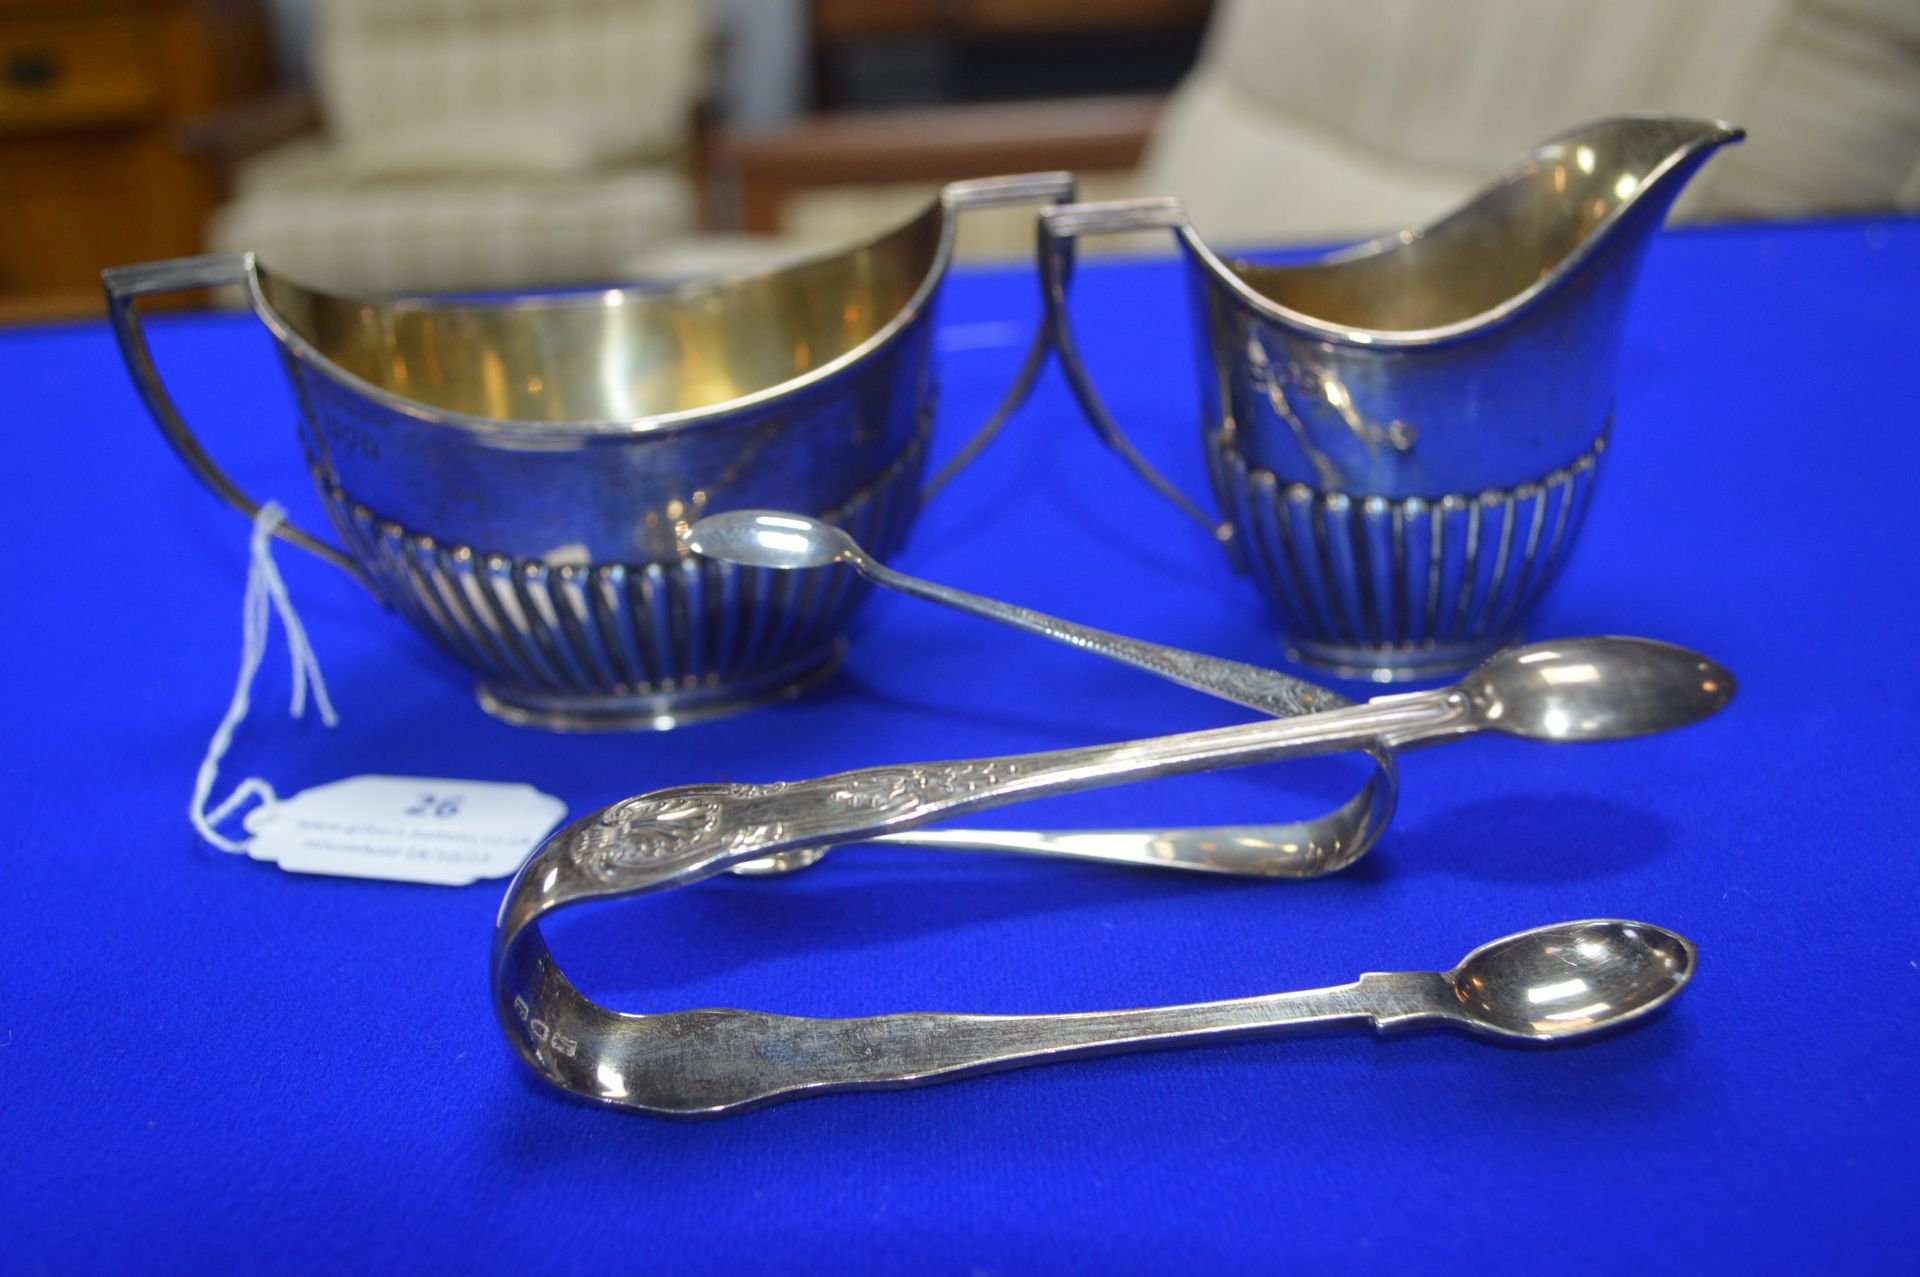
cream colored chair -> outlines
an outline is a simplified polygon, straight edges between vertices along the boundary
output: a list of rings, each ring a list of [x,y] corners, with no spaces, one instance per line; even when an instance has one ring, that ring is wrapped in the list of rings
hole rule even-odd
[[[628,260],[690,231],[696,200],[683,166],[708,57],[702,0],[321,0],[315,16],[314,69],[323,133],[281,145],[240,166],[234,178],[235,198],[217,214],[209,236],[215,249],[256,251],[267,265],[321,287],[376,291],[465,291],[613,281]]]
[[[1206,238],[1219,245],[1330,243],[1424,222],[1455,208],[1527,148],[1582,121],[1628,111],[1660,111],[1729,119],[1750,129],[1750,141],[1713,160],[1680,203],[1680,218],[1759,218],[1920,209],[1920,2],[1897,0],[1220,0],[1197,66],[1155,119],[1137,168],[1093,175],[1083,184],[1088,198],[1177,194]],[[857,238],[927,198],[933,184],[854,185],[801,190],[785,202],[781,232],[812,242]],[[972,256],[1022,257],[1032,252],[1031,218],[1010,217],[970,225]],[[1164,234],[1090,241],[1087,250],[1168,250]],[[1033,129],[1043,132],[1056,104],[1035,106]]]
[[[1682,217],[1780,217],[1920,207],[1920,6],[1909,0],[1291,0],[1225,0],[1213,21],[1199,66],[1168,103],[1133,182],[1136,192],[1179,194],[1202,233],[1218,244],[1341,240],[1429,220],[1463,201],[1502,165],[1536,142],[1585,119],[1640,109],[1724,118],[1747,126],[1751,139],[1705,169],[1679,210]]]

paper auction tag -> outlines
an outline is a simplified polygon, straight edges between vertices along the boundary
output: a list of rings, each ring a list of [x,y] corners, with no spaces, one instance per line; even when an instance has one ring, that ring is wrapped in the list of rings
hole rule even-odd
[[[255,809],[243,821],[251,837],[247,854],[294,872],[451,885],[511,875],[565,815],[565,803],[528,785],[394,776],[364,775],[322,785]]]

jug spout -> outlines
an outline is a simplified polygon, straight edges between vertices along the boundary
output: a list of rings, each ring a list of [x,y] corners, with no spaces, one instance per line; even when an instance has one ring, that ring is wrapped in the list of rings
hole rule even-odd
[[[1602,216],[1612,204],[1620,210],[1645,206],[1663,215],[1705,161],[1721,147],[1744,139],[1744,129],[1726,122],[1657,115],[1622,116],[1590,124],[1548,142],[1540,149],[1543,162],[1569,161],[1582,178],[1580,196],[1603,201]]]
[[[1659,228],[1672,206],[1701,167],[1718,149],[1745,137],[1743,129],[1718,121],[1652,115],[1621,117],[1586,126],[1543,145],[1515,177],[1523,201],[1539,208],[1537,215],[1564,228],[1548,237],[1561,242],[1565,256],[1542,272],[1540,292],[1547,291],[1576,273],[1584,262],[1618,247],[1625,262],[1638,262],[1638,252]],[[1526,187],[1553,187],[1553,196]]]
[[[1588,125],[1543,144],[1505,176],[1484,198],[1458,215],[1463,222],[1502,235],[1509,244],[1508,262],[1533,276],[1502,280],[1507,296],[1490,298],[1488,310],[1462,326],[1515,327],[1544,337],[1568,324],[1578,328],[1591,344],[1594,377],[1611,382],[1614,348],[1647,248],[1686,186],[1718,148],[1744,138],[1744,130],[1718,121],[1647,115],[1619,117]]]
[[[1716,150],[1745,136],[1743,130],[1721,122],[1655,115],[1614,117],[1582,126],[1533,148],[1466,205],[1433,223],[1408,229],[1299,265],[1275,266],[1207,258],[1224,282],[1275,324],[1309,340],[1418,346],[1484,332],[1561,290],[1602,256],[1630,275],[1639,254],[1689,180]]]

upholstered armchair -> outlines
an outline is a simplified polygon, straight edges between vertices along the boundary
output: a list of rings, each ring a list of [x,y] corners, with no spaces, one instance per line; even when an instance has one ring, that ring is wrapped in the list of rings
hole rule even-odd
[[[317,0],[312,48],[318,131],[270,147],[233,170],[231,201],[216,214],[208,237],[217,250],[253,249],[270,266],[320,287],[377,291],[462,291],[605,282],[618,279],[623,263],[693,228],[697,203],[686,165],[708,60],[702,0]]]
[[[1138,192],[1180,195],[1201,231],[1217,244],[1326,241],[1416,224],[1454,207],[1526,147],[1583,120],[1630,111],[1660,111],[1729,119],[1750,129],[1750,139],[1709,165],[1676,212],[1683,217],[1777,217],[1920,208],[1920,7],[1906,0],[1554,0],[1226,0],[1216,12],[1200,63],[1159,119],[1133,184]]]
[[[966,176],[1011,159],[1080,168],[1087,197],[1179,195],[1206,238],[1221,245],[1328,243],[1421,223],[1456,207],[1523,150],[1584,120],[1637,110],[1726,118],[1749,128],[1750,140],[1715,160],[1683,198],[1677,217],[1754,218],[1920,209],[1920,5],[1910,0],[1275,0],[1219,0],[1196,68],[1168,99],[961,108],[825,120],[726,143],[746,195],[748,225],[814,240],[849,237],[880,225],[924,200],[938,178]],[[970,225],[980,255],[1014,257],[1031,253],[1031,218]],[[1165,236],[1144,236],[1130,246],[1166,249]]]

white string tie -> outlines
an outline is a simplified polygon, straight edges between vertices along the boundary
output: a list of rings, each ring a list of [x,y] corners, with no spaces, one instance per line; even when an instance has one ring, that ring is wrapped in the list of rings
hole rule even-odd
[[[265,654],[273,613],[277,611],[287,636],[292,676],[290,715],[296,719],[304,717],[309,687],[323,724],[332,728],[338,722],[315,654],[272,556],[271,547],[275,531],[286,522],[287,511],[279,503],[270,501],[260,507],[253,522],[248,579],[243,604],[243,641],[238,679],[227,712],[213,735],[197,774],[188,816],[205,841],[221,850],[235,854],[248,851],[248,842],[228,839],[216,827],[254,798],[267,808],[279,801],[269,782],[257,777],[245,777],[227,798],[209,811],[208,805],[219,768],[237,729],[249,713],[252,685]]]

